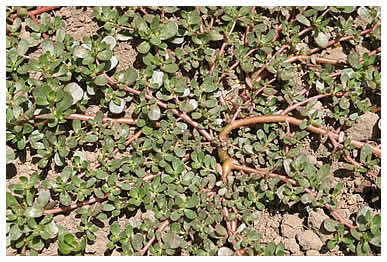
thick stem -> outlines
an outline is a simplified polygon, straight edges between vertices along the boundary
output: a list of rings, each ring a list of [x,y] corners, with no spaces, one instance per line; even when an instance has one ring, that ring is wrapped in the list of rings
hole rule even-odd
[[[267,115],[265,116],[259,116],[248,118],[237,120],[231,123],[224,128],[219,135],[219,138],[223,141],[227,141],[228,135],[232,130],[243,126],[261,123],[285,122],[298,126],[304,121],[293,117],[278,115]],[[338,135],[328,131],[328,130],[310,125],[305,128],[314,133],[322,135],[326,135],[331,134],[333,138],[338,139],[339,137]],[[365,143],[351,139],[350,144],[351,144],[358,148],[362,148],[365,144]],[[378,147],[370,145],[374,154],[379,157],[381,156],[381,151]]]
[[[44,6],[46,7],[42,7],[29,12],[29,15],[33,15],[35,16],[40,14],[46,12],[59,8],[59,6]]]

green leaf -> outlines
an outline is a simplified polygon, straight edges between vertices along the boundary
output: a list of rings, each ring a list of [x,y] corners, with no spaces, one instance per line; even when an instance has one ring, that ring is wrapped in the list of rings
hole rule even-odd
[[[75,58],[82,58],[80,59],[86,58],[89,54],[89,50],[81,46],[75,46],[73,49],[72,53]]]
[[[213,30],[209,33],[209,37],[211,41],[218,41],[223,39],[224,38],[223,35],[218,32],[218,31]]]
[[[118,235],[120,232],[120,227],[117,221],[114,221],[110,226],[110,232],[114,235]]]
[[[39,191],[39,195],[37,199],[37,203],[42,207],[46,206],[49,201],[51,197],[50,191],[48,190],[40,189]]]
[[[14,207],[19,206],[18,202],[15,196],[14,197],[11,193],[7,192],[6,193],[6,204],[7,208],[10,207]]]
[[[25,213],[24,213],[26,217],[35,218],[39,217],[43,215],[43,207],[39,206],[31,206],[33,207],[28,207],[25,209]]]
[[[107,203],[102,206],[103,211],[110,211],[115,210],[115,206],[111,204]]]
[[[112,51],[110,50],[103,50],[102,52],[98,53],[97,58],[102,61],[109,61],[112,57]]]
[[[198,107],[198,103],[197,100],[193,99],[189,99],[184,102],[182,106],[182,110],[187,113],[189,113],[193,111]]]
[[[109,49],[112,50],[113,50],[116,45],[116,41],[115,38],[109,35],[107,36],[105,36],[101,42],[103,42],[107,44]]]
[[[72,98],[72,97],[69,93],[65,92],[64,93],[62,100],[58,103],[57,104],[57,110],[63,112],[69,108],[70,108],[73,103]]]
[[[95,78],[94,83],[98,86],[104,86],[106,85],[108,81],[104,75],[99,75]]]
[[[161,112],[159,106],[156,104],[154,104],[150,106],[148,112],[148,116],[150,120],[155,121],[159,120],[160,118]]]
[[[10,227],[9,231],[8,236],[12,242],[13,241],[18,240],[23,234],[22,230],[20,229],[18,224],[14,224]]]
[[[164,73],[159,71],[153,71],[152,78],[150,82],[152,83],[150,84],[157,84],[159,88],[160,87],[163,85],[163,79]]]
[[[52,42],[53,41],[51,41],[47,39],[45,39],[44,41],[43,39],[42,46],[43,54],[46,54],[44,53],[49,52],[52,57],[54,54],[54,46]]]
[[[359,58],[359,54],[355,52],[351,52],[348,56],[348,61],[349,63],[353,68],[358,69],[360,67]]]
[[[330,165],[326,164],[325,164],[317,171],[317,175],[320,180],[322,180],[329,175],[330,169]]]
[[[178,30],[178,24],[172,21],[167,22],[167,23],[160,26],[160,38],[161,40],[165,40],[173,37],[177,34]]]
[[[170,214],[170,217],[172,221],[177,221],[182,215],[182,213],[176,210],[174,211]]]
[[[44,91],[44,89],[43,87],[40,87],[36,88],[32,91],[36,104],[44,106],[49,104],[47,97]]]
[[[344,109],[345,110],[349,108],[350,106],[350,102],[348,98],[344,97],[342,97],[341,99],[340,97],[340,102],[339,104],[340,108]]]
[[[297,21],[307,26],[310,26],[311,25],[309,20],[303,15],[300,14],[296,16]]]
[[[329,240],[328,243],[328,248],[331,249],[335,247],[337,243],[337,241],[335,240]]]
[[[70,195],[65,191],[63,192],[61,192],[59,198],[61,204],[65,206],[69,206],[70,205],[72,201]]]
[[[185,209],[184,212],[185,216],[189,219],[193,219],[197,217],[195,212],[193,210],[189,209]]]
[[[299,127],[301,128],[299,129],[306,129],[306,128],[308,125],[308,120],[306,119],[304,119],[301,123]]]
[[[56,224],[54,220],[51,221],[51,222],[45,225],[45,229],[52,237],[52,235],[56,235],[57,234],[59,230],[57,225]]]
[[[119,72],[115,77],[116,78],[118,82],[123,83],[127,85],[131,85],[136,81],[137,77],[137,72],[133,69],[129,68],[128,70]]]
[[[137,15],[136,16],[134,19],[134,21],[135,27],[136,27],[138,31],[143,32],[144,32],[149,29],[148,25],[147,24],[141,16]]]
[[[136,251],[140,251],[142,249],[143,245],[143,240],[144,242],[143,235],[140,233],[138,233],[134,235],[131,242],[133,247]]]
[[[39,32],[39,27],[31,18],[27,18],[25,21],[28,27],[32,29],[33,31],[38,32]]]
[[[308,193],[304,193],[306,194],[303,194],[301,198],[301,202],[304,204],[312,203],[312,202],[314,199],[312,195]]]
[[[221,236],[227,236],[228,233],[227,232],[226,228],[220,224],[216,224],[215,229],[216,233]]]
[[[323,225],[324,227],[327,231],[332,233],[337,231],[337,227],[338,225],[337,221],[330,219],[325,219]]]
[[[139,45],[137,47],[137,51],[142,54],[145,54],[149,52],[150,48],[150,46],[148,42],[144,41]]]
[[[73,101],[73,105],[77,103],[78,101],[82,100],[84,93],[83,89],[75,82],[71,82],[64,87],[64,91],[70,94],[71,94]]]
[[[93,173],[94,174],[96,178],[101,179],[101,180],[106,178],[107,177],[107,173],[105,171],[98,169],[96,170],[94,170]]]
[[[15,154],[13,149],[7,145],[6,148],[6,164],[8,164],[15,159]]]
[[[325,33],[321,32],[319,32],[314,38],[317,45],[322,48],[326,48],[328,46],[329,40],[329,39]]]
[[[160,69],[168,73],[175,73],[179,68],[177,64],[173,63],[171,64],[166,64],[162,66],[161,67]]]
[[[20,56],[22,56],[26,54],[29,48],[29,42],[23,39],[18,43],[17,52],[17,54]]]
[[[381,235],[379,234],[375,236],[368,242],[371,244],[378,247],[381,247]]]
[[[360,162],[365,164],[366,163],[371,160],[372,156],[372,149],[370,145],[367,144],[365,145],[361,148],[360,155]]]
[[[125,107],[125,100],[120,98],[117,99],[120,101],[120,105],[117,105],[113,100],[109,102],[109,108],[110,112],[114,113],[115,114],[119,114],[123,112]]]
[[[269,242],[271,243],[268,243],[264,251],[264,255],[267,256],[273,256],[275,252],[276,246],[273,242]]]
[[[178,234],[174,232],[168,232],[162,236],[162,240],[167,244],[169,248],[175,249],[179,247],[180,246],[182,241]]]
[[[186,150],[184,148],[178,147],[174,149],[174,151],[177,157],[182,157],[186,154]]]

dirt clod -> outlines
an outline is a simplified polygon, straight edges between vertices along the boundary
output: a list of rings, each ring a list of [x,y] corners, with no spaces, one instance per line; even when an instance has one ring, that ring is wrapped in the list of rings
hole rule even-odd
[[[290,239],[285,239],[284,242],[284,247],[285,249],[290,251],[292,253],[296,253],[300,251],[300,248],[297,242],[294,238]]]
[[[290,238],[294,238],[299,230],[302,229],[303,225],[303,220],[294,215],[285,215],[282,222],[281,228],[281,232],[284,237]]]
[[[306,255],[309,256],[321,256],[320,252],[319,252],[316,250],[308,250],[307,252],[306,250]]]
[[[310,230],[305,230],[307,231],[299,232],[296,237],[299,243],[303,250],[320,250],[323,245],[322,241],[320,239],[317,234]]]
[[[353,125],[354,126],[350,127],[347,131],[347,135],[352,137],[352,139],[357,140],[363,141],[368,140],[373,138],[374,128],[376,124],[377,126],[377,121],[379,120],[379,116],[376,114],[371,112],[367,112],[359,117]]]
[[[316,209],[316,211],[312,211],[309,215],[308,220],[308,225],[316,232],[318,232],[320,229],[322,224],[325,219],[329,218],[324,212],[323,210],[319,208],[320,209]]]

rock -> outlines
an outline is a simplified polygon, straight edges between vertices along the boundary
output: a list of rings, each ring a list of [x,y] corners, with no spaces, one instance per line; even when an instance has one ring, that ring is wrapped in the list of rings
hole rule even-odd
[[[324,212],[321,208],[319,208],[315,210],[317,211],[313,211],[309,214],[308,219],[308,224],[315,232],[319,232],[321,225],[325,219],[329,218]]]
[[[290,239],[284,239],[284,247],[285,249],[290,251],[291,253],[295,253],[300,251],[300,248],[297,242],[294,238]]]
[[[298,242],[303,249],[304,250],[320,250],[323,245],[323,244],[318,235],[316,234],[311,230],[305,230],[307,231],[300,232],[296,235]]]
[[[315,250],[308,250],[307,252],[306,250],[306,255],[309,256],[321,256],[320,252]]]
[[[218,256],[232,256],[234,253],[230,248],[226,247],[223,247],[219,248],[218,252]]]
[[[353,125],[346,131],[347,135],[352,137],[352,139],[362,141],[371,139],[373,136],[374,128],[377,123],[379,119],[379,117],[376,113],[368,112],[359,117]]]
[[[290,238],[294,238],[297,233],[297,231],[302,230],[303,226],[303,220],[299,218],[295,215],[290,215],[288,214],[284,216],[283,219],[281,227],[281,232],[284,237]]]

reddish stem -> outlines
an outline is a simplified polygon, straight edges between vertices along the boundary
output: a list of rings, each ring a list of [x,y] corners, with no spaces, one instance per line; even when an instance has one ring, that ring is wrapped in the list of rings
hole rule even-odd
[[[334,44],[344,41],[352,39],[354,36],[352,35],[348,35],[350,36],[346,36],[333,40],[329,41],[327,46],[325,48],[326,48]],[[375,30],[380,24],[381,23],[378,23],[376,24],[370,28],[365,30],[360,33],[360,37],[361,36],[365,35]],[[323,49],[323,48],[315,48],[311,50],[310,53],[311,54],[315,53]]]
[[[305,29],[298,33],[299,38],[300,37],[304,34],[314,29],[312,28],[314,27],[310,26],[306,28]]]
[[[281,114],[282,115],[286,115],[293,110],[305,104],[314,99],[318,99],[332,95],[330,94],[321,94],[313,97],[311,97],[305,100],[288,107],[288,108],[284,110]]]
[[[264,123],[283,122],[288,122],[293,125],[300,126],[303,120],[288,116],[276,115],[265,115],[263,116],[259,116],[241,119],[229,124],[220,132],[219,137],[222,141],[226,141],[230,132],[234,129],[244,126],[254,124]],[[311,125],[306,127],[307,130],[320,135],[329,135],[337,140],[340,136],[325,129]],[[379,157],[381,156],[381,149],[375,146],[369,144],[372,150],[373,154]],[[350,143],[359,149],[363,147],[366,143],[354,140],[351,140]]]
[[[29,15],[33,15],[35,16],[40,14],[46,12],[53,10],[57,8],[59,8],[59,6],[44,6],[46,7],[42,7],[29,12]]]
[[[141,5],[140,10],[144,15],[148,15],[147,11],[146,11]]]
[[[268,62],[255,73],[255,75],[253,83],[254,83],[261,80],[262,78],[261,79],[260,75],[266,68],[270,63],[272,61]],[[273,60],[277,55],[282,53],[285,49],[289,47],[289,45],[283,45],[272,57]]]
[[[381,107],[379,107],[381,106],[377,107],[373,110],[372,111],[373,113],[377,113],[377,112],[381,111]]]
[[[140,250],[140,254],[143,256],[148,250],[156,239],[156,235],[154,234],[153,236],[144,247]],[[169,225],[169,221],[168,220],[164,220],[166,221],[162,222],[157,230],[157,231],[162,232],[163,232],[168,225]]]
[[[174,108],[171,109],[168,107],[168,104],[164,103],[150,95],[146,94],[145,93],[145,98],[149,100],[151,99],[155,99],[156,100],[156,104],[165,109],[169,109],[172,111],[171,112],[179,117],[180,117],[193,127],[197,129],[206,139],[210,141],[212,140],[212,136],[204,129],[203,128],[199,128],[199,124],[191,119],[184,111],[183,113],[178,110]],[[140,95],[141,91],[125,86],[123,87],[121,86],[122,89],[126,91],[136,95]],[[119,86],[115,80],[110,77],[104,72],[104,74],[108,81],[110,85],[115,86]]]
[[[205,33],[205,31],[202,18],[200,15],[200,6],[195,6],[196,11],[199,13],[200,19],[200,32],[201,34]]]
[[[109,122],[107,121],[115,122],[132,125],[136,125],[137,124],[137,120],[135,120],[127,118],[120,118],[116,119],[108,117],[105,117],[102,119],[103,123]],[[71,114],[68,116],[64,118],[69,119],[78,119],[82,121],[86,121],[94,119],[96,116],[84,114]],[[37,119],[48,119],[47,116],[48,115],[38,115],[33,118]]]
[[[228,207],[223,207],[223,215],[225,219],[226,223],[227,232],[228,236],[229,237],[233,236],[235,233],[232,226],[232,223],[228,220],[229,212],[227,208]],[[242,252],[240,250],[236,249],[235,251],[238,256],[243,256]],[[235,238],[232,242],[235,246],[236,242],[236,239]]]
[[[228,40],[234,29],[237,21],[234,21],[231,28],[226,37],[226,41],[228,41]],[[225,47],[227,46],[227,42],[225,42],[222,45],[222,46],[219,52],[219,56],[222,56],[224,52]],[[214,61],[213,66],[212,64],[211,68],[209,72],[209,75],[212,75],[216,65],[216,61]]]
[[[81,207],[87,205],[89,205],[96,202],[100,202],[104,200],[108,197],[108,193],[107,193],[101,198],[94,198],[76,203],[66,207],[46,210],[42,213],[45,215],[50,214],[54,214],[59,213],[66,212],[73,209]]]
[[[284,62],[285,63],[291,63],[296,61],[300,61],[308,59],[311,59],[311,56],[305,55],[297,55],[299,56],[295,56],[287,58]],[[326,58],[316,57],[315,60],[317,63],[328,64],[332,64],[334,65],[339,63],[339,60],[337,60]]]

